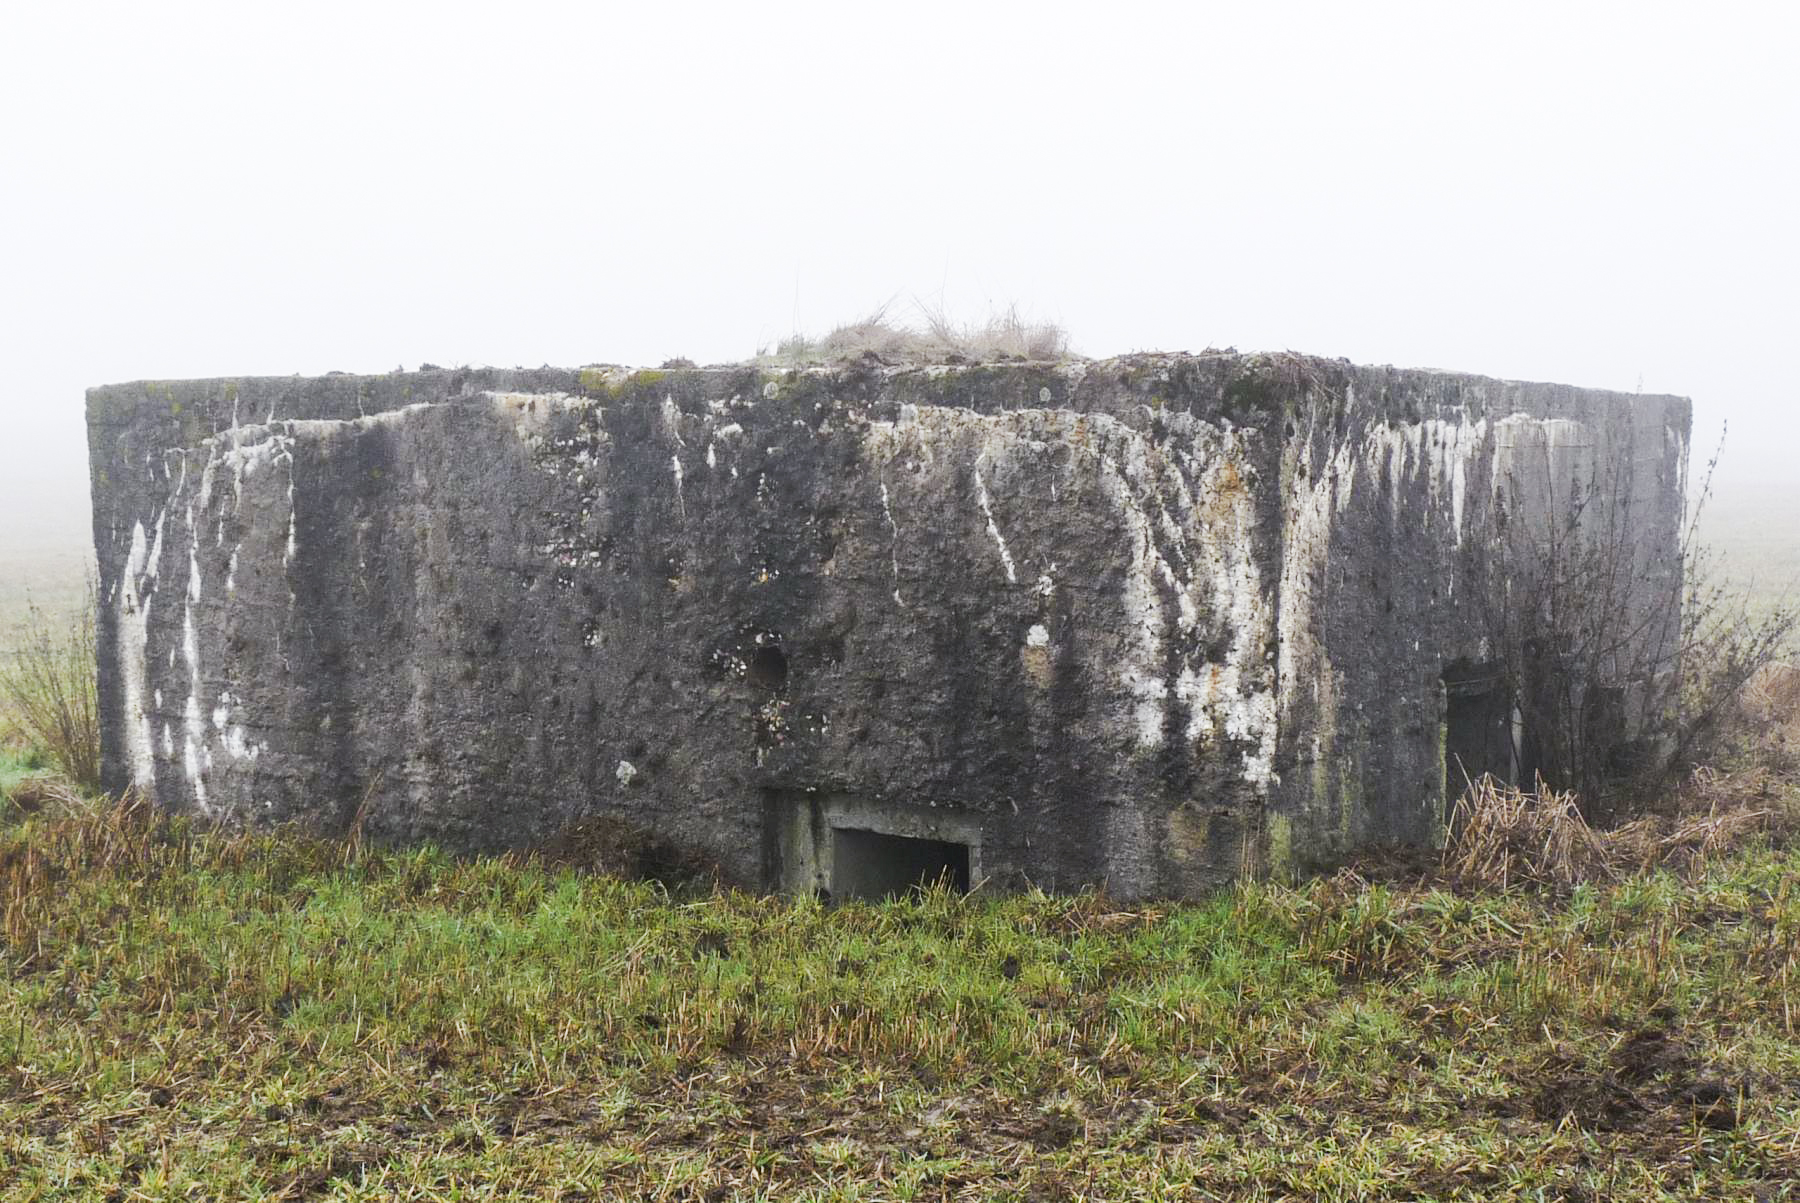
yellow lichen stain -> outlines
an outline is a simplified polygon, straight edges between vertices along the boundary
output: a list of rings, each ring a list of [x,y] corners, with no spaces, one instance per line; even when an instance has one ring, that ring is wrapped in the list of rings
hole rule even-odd
[[[1163,851],[1173,865],[1206,864],[1214,860],[1216,850],[1235,846],[1242,833],[1241,817],[1229,809],[1203,806],[1190,802],[1174,808],[1169,814]]]
[[[1234,529],[1238,522],[1238,511],[1251,500],[1248,486],[1236,461],[1228,454],[1220,458],[1209,475],[1206,493],[1202,505],[1209,521],[1226,529]]]
[[[1437,712],[1440,717],[1437,727],[1437,738],[1435,742],[1435,780],[1442,783],[1436,798],[1436,811],[1440,817],[1447,812],[1456,795],[1450,786],[1449,774],[1448,725],[1444,717],[1447,713],[1447,692],[1440,678],[1437,688]]]
[[[1329,846],[1331,839],[1331,810],[1333,803],[1333,765],[1338,754],[1339,728],[1337,673],[1328,658],[1321,652],[1310,673],[1317,686],[1314,731],[1309,768],[1309,790],[1296,817],[1302,826],[1298,835],[1309,856],[1321,845]],[[1294,834],[1290,823],[1290,844]]]
[[[1165,851],[1170,861],[1182,865],[1188,864],[1204,853],[1211,831],[1211,816],[1201,813],[1194,807],[1182,805],[1169,814]]]
[[[1032,646],[1028,644],[1021,649],[1021,664],[1026,676],[1039,688],[1048,688],[1051,682],[1051,664],[1048,646]]]

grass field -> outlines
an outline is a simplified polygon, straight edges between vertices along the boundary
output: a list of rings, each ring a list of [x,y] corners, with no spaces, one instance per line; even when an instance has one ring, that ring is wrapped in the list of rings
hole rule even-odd
[[[1752,612],[1765,615],[1780,604],[1792,605],[1800,601],[1800,485],[1791,494],[1755,493],[1733,494],[1711,503],[1703,515],[1701,528],[1702,542],[1712,551],[1717,575],[1749,598]]]
[[[0,481],[0,652],[11,646],[30,602],[61,614],[83,603],[94,559],[89,511],[84,489],[68,488],[54,495],[26,497]]]
[[[1429,881],[1379,886],[1346,875],[1300,887],[1245,886],[1202,905],[1125,909],[1098,897],[928,898],[839,907],[730,893],[674,900],[655,887],[500,861],[354,849],[290,837],[221,837],[114,812],[60,819],[14,817],[0,835],[0,1190],[8,1199],[571,1199],[1776,1198],[1800,1175],[1800,1044],[1794,995],[1800,956],[1800,853],[1759,840],[1697,872],[1658,871],[1552,893],[1466,894]]]

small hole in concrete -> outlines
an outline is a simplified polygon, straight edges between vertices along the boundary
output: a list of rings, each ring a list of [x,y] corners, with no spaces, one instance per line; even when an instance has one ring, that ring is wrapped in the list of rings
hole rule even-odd
[[[747,665],[746,678],[750,683],[759,687],[772,690],[781,688],[785,683],[788,671],[786,657],[779,647],[772,645],[756,648]]]
[[[831,895],[836,900],[887,898],[922,889],[944,880],[956,893],[966,893],[970,884],[969,846],[961,843],[890,835],[862,829],[833,828]]]

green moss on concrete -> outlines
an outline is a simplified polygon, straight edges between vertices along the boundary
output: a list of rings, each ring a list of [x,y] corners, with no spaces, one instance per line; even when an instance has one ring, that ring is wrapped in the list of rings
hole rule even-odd
[[[1236,417],[1266,416],[1282,413],[1285,389],[1281,375],[1272,364],[1258,359],[1246,363],[1242,370],[1225,380],[1223,400],[1226,411]]]
[[[1268,819],[1267,832],[1267,870],[1270,877],[1277,880],[1287,880],[1293,878],[1295,871],[1293,841],[1293,823],[1287,816],[1282,814],[1271,814]]]
[[[1365,767],[1368,757],[1368,738],[1366,732],[1357,730],[1347,738],[1341,731],[1335,747],[1336,775],[1336,829],[1333,834],[1337,851],[1347,852],[1357,847],[1359,833],[1367,825],[1368,803],[1365,782]]]

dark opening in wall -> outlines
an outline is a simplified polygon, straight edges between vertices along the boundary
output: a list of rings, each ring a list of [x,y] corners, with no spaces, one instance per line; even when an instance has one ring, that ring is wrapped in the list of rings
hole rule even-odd
[[[1443,678],[1446,692],[1445,733],[1445,804],[1461,796],[1468,784],[1487,773],[1504,782],[1516,783],[1517,770],[1513,734],[1513,701],[1493,666],[1458,663],[1444,670]]]
[[[773,690],[781,688],[785,684],[788,670],[786,658],[780,647],[772,644],[758,647],[749,660],[746,671],[746,679],[752,684],[761,688]]]
[[[1587,754],[1605,767],[1608,773],[1623,773],[1631,767],[1635,752],[1641,755],[1643,749],[1632,749],[1627,742],[1626,695],[1623,687],[1590,684],[1583,693],[1582,738]]]
[[[831,893],[834,900],[877,899],[894,896],[944,880],[957,893],[966,893],[970,884],[970,861],[968,844],[889,835],[869,830],[833,827]]]

